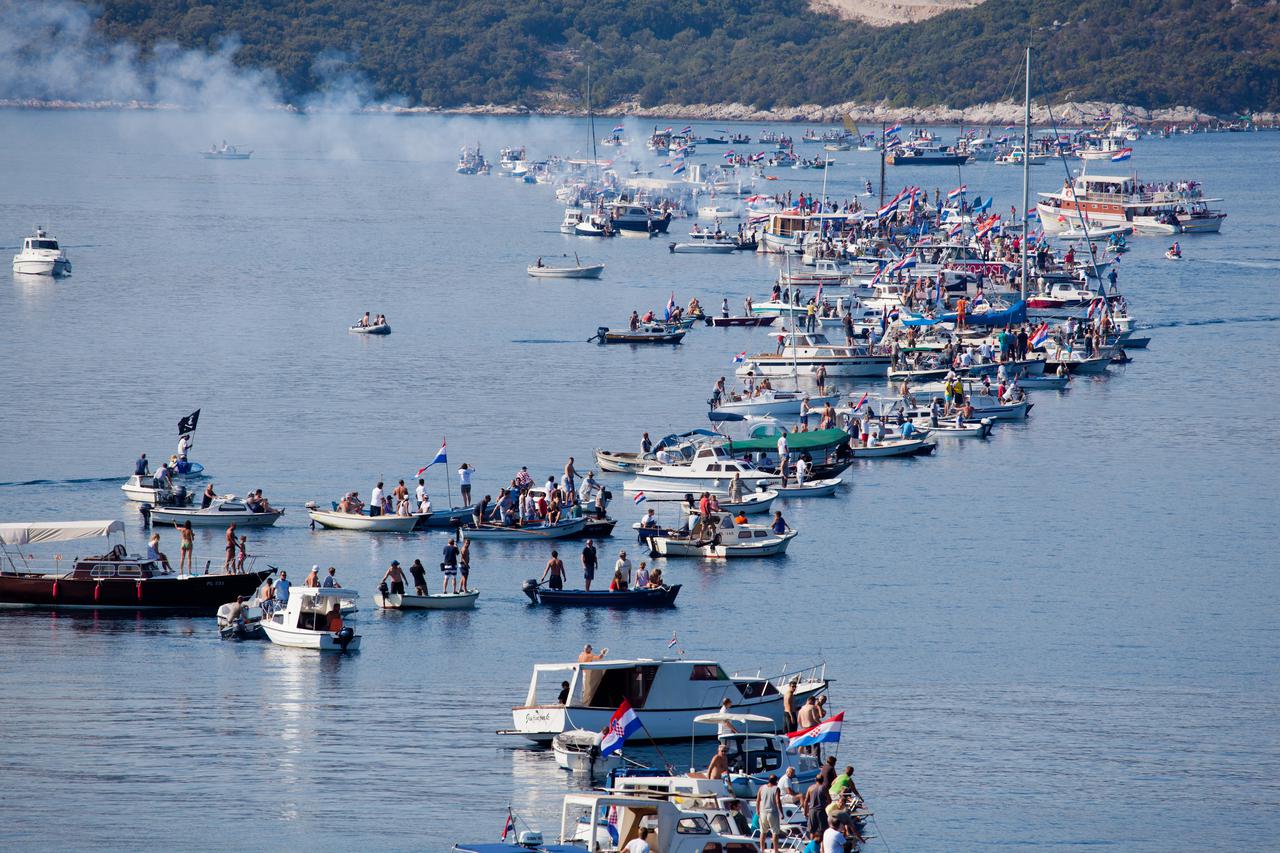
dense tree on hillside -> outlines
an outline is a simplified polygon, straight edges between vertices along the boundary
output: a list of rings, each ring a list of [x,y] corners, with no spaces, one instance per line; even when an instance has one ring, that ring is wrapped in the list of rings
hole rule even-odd
[[[1021,50],[1029,41],[1037,52],[1035,75],[1037,92],[1060,99],[1121,101],[1149,107],[1185,105],[1221,112],[1280,109],[1280,5],[1265,0],[993,0],[973,9],[950,12],[925,22],[879,29],[811,12],[804,0],[687,0],[677,3],[637,0],[223,0],[94,0],[103,13],[98,25],[109,37],[137,42],[146,50],[164,41],[213,50],[229,38],[238,39],[237,63],[274,70],[291,98],[307,94],[320,86],[325,69],[364,77],[378,98],[401,97],[412,103],[447,106],[475,103],[539,105],[581,99],[587,61],[592,64],[597,105],[637,99],[644,104],[741,102],[759,107],[848,101],[961,106],[1021,95]]]

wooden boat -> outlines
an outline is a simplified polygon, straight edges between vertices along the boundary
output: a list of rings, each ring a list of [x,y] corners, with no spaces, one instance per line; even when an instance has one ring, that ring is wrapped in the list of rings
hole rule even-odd
[[[653,460],[653,456],[637,452],[615,451],[608,451],[596,448],[593,452],[598,467],[603,471],[611,473],[631,473]]]
[[[251,595],[272,570],[235,574],[181,575],[165,571],[161,562],[129,554],[122,542],[101,555],[76,558],[70,570],[35,564],[20,551],[33,544],[62,542],[106,537],[109,545],[112,535],[124,535],[124,523],[115,520],[0,524],[0,604],[71,609],[165,610],[213,613],[229,598]]]
[[[327,651],[359,651],[361,638],[349,623],[349,617],[342,617],[342,627],[332,631],[328,628],[329,620],[335,609],[341,614],[354,612],[352,604],[359,594],[353,590],[331,587],[296,587],[291,588],[287,603],[262,620],[262,627],[272,643],[288,647]]]
[[[575,256],[575,264],[571,266],[558,266],[543,264],[541,259],[534,265],[527,266],[526,271],[528,276],[540,278],[599,279],[604,269],[604,264],[582,264]]]
[[[657,326],[643,327],[635,331],[612,331],[607,327],[598,327],[597,334],[588,340],[597,341],[601,344],[679,344],[687,333],[685,329],[673,329],[661,325]]]
[[[239,527],[271,527],[284,513],[284,509],[274,509],[268,512],[254,512],[244,502],[229,495],[224,495],[211,502],[209,507],[201,508],[166,507],[143,505],[143,512],[153,523],[180,525],[188,521],[194,527],[224,527],[233,522]]]
[[[610,517],[598,518],[593,515],[587,515],[582,529],[579,535],[581,537],[600,538],[611,537],[618,520]]]
[[[479,594],[478,589],[460,593],[451,593],[429,594],[425,596],[384,592],[380,589],[374,596],[375,605],[380,609],[399,610],[453,610],[474,608]]]
[[[388,323],[383,323],[379,324],[366,326],[356,325],[349,326],[349,333],[368,335],[387,335],[391,333],[391,329]]]
[[[843,481],[839,477],[823,479],[809,480],[799,486],[793,483],[785,486],[773,486],[781,498],[793,498],[827,496],[833,494]]]
[[[675,600],[681,588],[680,584],[655,588],[632,589],[624,591],[594,590],[555,590],[542,586],[537,580],[529,579],[522,586],[522,591],[530,598],[530,603],[557,606],[624,608],[649,608],[674,606]]]
[[[516,527],[508,527],[486,523],[479,527],[468,525],[461,529],[466,538],[481,540],[503,540],[518,541],[541,540],[563,538],[577,535],[584,529],[586,518],[565,518],[553,525],[541,524],[536,526]]]
[[[386,532],[407,533],[413,530],[419,520],[413,515],[408,516],[388,515],[371,516],[361,513],[349,513],[316,509],[313,505],[309,505],[307,509],[312,522],[326,528],[370,532]]]
[[[751,327],[772,326],[776,320],[776,316],[754,315],[743,317],[708,317],[706,321],[708,325],[715,327]]]

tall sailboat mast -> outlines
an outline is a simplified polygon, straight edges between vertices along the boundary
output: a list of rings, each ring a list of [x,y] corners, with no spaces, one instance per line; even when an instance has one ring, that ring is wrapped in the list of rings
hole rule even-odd
[[[1021,262],[1020,293],[1021,297],[1025,301],[1027,290],[1029,226],[1030,219],[1028,210],[1029,192],[1030,122],[1030,69],[1031,49],[1028,45],[1026,53],[1024,111],[1022,211],[1023,222]]]

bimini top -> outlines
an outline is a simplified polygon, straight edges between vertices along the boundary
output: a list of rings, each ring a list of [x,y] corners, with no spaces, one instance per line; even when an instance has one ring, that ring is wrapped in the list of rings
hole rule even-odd
[[[0,524],[0,545],[19,545],[105,537],[113,533],[124,533],[124,522],[117,520],[101,520],[99,521],[37,522]]]

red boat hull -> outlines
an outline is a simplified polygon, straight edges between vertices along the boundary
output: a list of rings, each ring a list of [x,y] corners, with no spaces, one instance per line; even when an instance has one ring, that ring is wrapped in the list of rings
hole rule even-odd
[[[218,574],[178,578],[174,576],[134,578],[75,578],[28,574],[0,574],[0,604],[56,608],[201,611],[215,614],[220,605],[234,600],[239,595],[250,596],[272,571],[266,570],[239,575]]]

